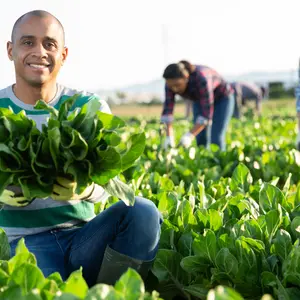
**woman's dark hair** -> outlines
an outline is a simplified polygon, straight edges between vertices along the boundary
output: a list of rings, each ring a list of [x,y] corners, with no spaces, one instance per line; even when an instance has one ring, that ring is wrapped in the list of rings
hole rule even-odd
[[[192,72],[192,65],[187,61],[183,60],[176,64],[175,63],[168,65],[164,71],[163,76],[163,78],[168,79],[173,79],[184,78],[186,77],[186,73],[191,74]]]
[[[183,60],[182,60],[178,63],[182,63],[187,71],[188,71],[189,74],[191,74],[193,70],[193,66],[192,65],[189,61]]]

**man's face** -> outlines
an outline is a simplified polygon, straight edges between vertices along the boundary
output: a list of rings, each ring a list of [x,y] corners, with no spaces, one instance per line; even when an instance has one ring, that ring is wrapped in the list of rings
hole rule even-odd
[[[55,80],[63,63],[67,57],[68,49],[64,45],[64,39],[63,30],[53,17],[48,17],[26,16],[21,22],[16,29],[13,41],[7,43],[7,50],[9,58],[14,61],[16,76],[18,78],[32,86],[40,86],[48,82]]]

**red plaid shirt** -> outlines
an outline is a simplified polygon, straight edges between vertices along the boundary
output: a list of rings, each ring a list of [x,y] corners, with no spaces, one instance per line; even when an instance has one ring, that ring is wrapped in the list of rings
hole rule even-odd
[[[233,91],[229,84],[223,79],[221,75],[214,70],[206,66],[196,65],[196,70],[190,74],[188,83],[186,91],[182,94],[180,94],[183,98],[188,99],[194,101],[199,101],[202,109],[202,116],[197,116],[203,118],[201,119],[210,121],[213,117],[214,107],[214,102],[220,99],[229,95]],[[165,100],[161,120],[165,122],[171,121],[173,117],[173,113],[175,102],[175,93],[171,90],[165,84]]]

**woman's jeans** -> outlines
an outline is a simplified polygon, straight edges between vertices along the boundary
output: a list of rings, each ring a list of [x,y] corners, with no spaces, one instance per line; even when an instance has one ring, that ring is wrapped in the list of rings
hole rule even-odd
[[[227,97],[222,98],[214,103],[214,112],[213,116],[212,125],[208,126],[201,132],[196,136],[197,144],[198,146],[203,145],[207,147],[211,144],[217,144],[223,152],[226,148],[226,133],[228,126],[233,114],[235,103],[234,95],[232,94]],[[199,115],[202,115],[202,111],[201,108],[200,103],[201,102],[197,101],[193,103],[193,107],[194,123]]]
[[[160,226],[162,222],[161,216],[155,205],[152,201],[137,196],[134,206],[130,207],[120,201],[102,212],[93,219],[81,227],[75,227],[67,229],[60,229],[43,232],[38,234],[25,236],[25,245],[36,257],[38,265],[46,277],[54,272],[59,272],[64,280],[68,277],[70,273],[83,267],[83,275],[85,279],[90,286],[95,284],[101,266],[103,255],[108,244],[112,249],[130,257],[145,261],[149,261],[154,259],[157,253],[160,236]],[[15,250],[18,240],[11,241],[11,254],[15,255]]]

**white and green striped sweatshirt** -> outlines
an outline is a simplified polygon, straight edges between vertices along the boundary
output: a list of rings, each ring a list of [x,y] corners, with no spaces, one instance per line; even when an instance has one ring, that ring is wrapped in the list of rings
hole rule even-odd
[[[14,207],[6,205],[0,210],[0,227],[3,228],[8,236],[10,242],[15,239],[27,235],[38,233],[56,228],[65,228],[70,227],[79,223],[89,221],[95,216],[94,211],[94,203],[101,201],[105,201],[109,196],[101,187],[97,185],[93,193],[89,199],[85,201],[55,201],[50,198],[44,199],[35,199],[30,205],[23,207]],[[35,121],[38,128],[42,129],[42,124],[46,122],[49,115],[47,112],[40,110],[35,110],[32,105],[26,104],[21,101],[14,95],[12,85],[0,91],[0,107],[6,108],[11,107],[15,113],[25,110],[27,116]],[[58,84],[56,96],[48,103],[57,109],[66,99],[75,94],[79,93],[83,96],[78,98],[73,108],[81,107],[88,102],[91,96],[96,96],[91,93],[70,89]],[[105,101],[99,100],[101,104],[100,110],[107,113],[111,113],[109,106]]]

